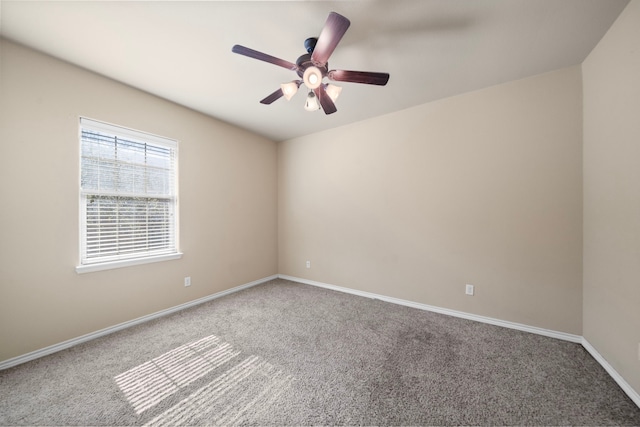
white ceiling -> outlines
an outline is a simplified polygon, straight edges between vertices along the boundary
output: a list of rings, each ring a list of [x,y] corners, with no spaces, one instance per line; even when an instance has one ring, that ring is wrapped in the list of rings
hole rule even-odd
[[[122,82],[278,141],[316,132],[473,90],[581,63],[627,4],[629,0],[390,0],[344,1],[24,1],[0,0],[0,34],[7,38]],[[279,88],[279,84],[298,78],[294,72],[271,64],[232,53],[230,48],[236,43],[293,62],[304,53],[303,41],[309,37],[317,37],[330,11],[335,11],[350,19],[351,26],[329,60],[329,69],[388,72],[391,76],[386,87],[340,82],[343,91],[336,103],[338,111],[330,116],[318,111],[311,113],[304,111],[305,91],[301,90],[290,102],[282,98],[267,107],[258,101]]]

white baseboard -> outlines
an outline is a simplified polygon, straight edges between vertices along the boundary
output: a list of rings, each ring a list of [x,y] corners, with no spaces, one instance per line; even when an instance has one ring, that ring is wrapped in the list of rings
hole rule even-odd
[[[132,320],[78,337],[19,356],[0,362],[0,370],[6,369],[71,347],[139,324],[161,317],[192,307],[259,284],[278,278],[278,275],[273,275],[204,297],[176,306]]]
[[[609,374],[637,406],[640,407],[640,394],[631,387],[624,379],[588,341],[583,336],[581,344],[592,356]]]
[[[581,344],[609,374],[637,406],[640,407],[640,394],[631,387],[623,378],[597,351],[584,337],[576,335],[501,320],[467,313],[419,303],[352,289],[285,275],[279,274],[279,278],[296,282],[375,299],[447,315],[523,331]]]
[[[582,336],[541,328],[502,320],[463,312],[439,307],[372,293],[328,284],[314,281],[280,274],[279,278],[329,289],[393,303],[423,310],[452,316],[494,325],[527,332],[559,339],[576,343],[582,343]]]
[[[71,347],[118,331],[204,303],[269,281],[278,278],[356,295],[447,315],[523,331],[581,344],[609,374],[638,407],[640,407],[640,394],[631,387],[624,379],[599,353],[584,337],[576,335],[487,317],[396,298],[295,277],[279,274],[267,277],[176,306],[88,334],[19,356],[0,362],[0,371]]]

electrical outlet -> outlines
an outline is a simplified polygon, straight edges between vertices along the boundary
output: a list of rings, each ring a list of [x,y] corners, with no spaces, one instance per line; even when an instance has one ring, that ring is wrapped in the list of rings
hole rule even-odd
[[[469,295],[473,296],[474,294],[474,285],[468,284],[466,284],[466,288],[465,291],[466,295]]]
[[[310,261],[306,261],[306,267],[307,269],[311,268],[311,263]]]
[[[191,286],[191,278],[189,277],[185,277],[184,280],[184,286],[186,287]]]

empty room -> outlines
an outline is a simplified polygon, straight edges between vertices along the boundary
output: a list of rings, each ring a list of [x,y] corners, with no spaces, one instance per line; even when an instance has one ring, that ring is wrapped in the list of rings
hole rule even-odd
[[[0,425],[640,425],[640,0],[90,1],[0,1]]]

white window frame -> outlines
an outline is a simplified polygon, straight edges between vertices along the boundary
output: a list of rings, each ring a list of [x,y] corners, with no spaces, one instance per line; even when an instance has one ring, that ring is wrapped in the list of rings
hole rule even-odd
[[[80,116],[78,136],[80,153],[79,178],[80,234],[79,255],[80,261],[76,269],[77,274],[143,264],[182,258],[182,254],[179,250],[178,170],[178,141],[144,132],[86,118]],[[83,191],[81,178],[82,174],[82,129],[100,132],[107,135],[138,142],[143,142],[157,147],[170,148],[174,152],[172,201],[173,215],[173,247],[165,248],[157,252],[135,252],[124,255],[118,254],[102,257],[86,257],[87,233],[87,195],[95,195],[100,191]],[[117,191],[109,193],[109,196],[120,195]],[[125,197],[135,197],[130,194],[121,194]]]

